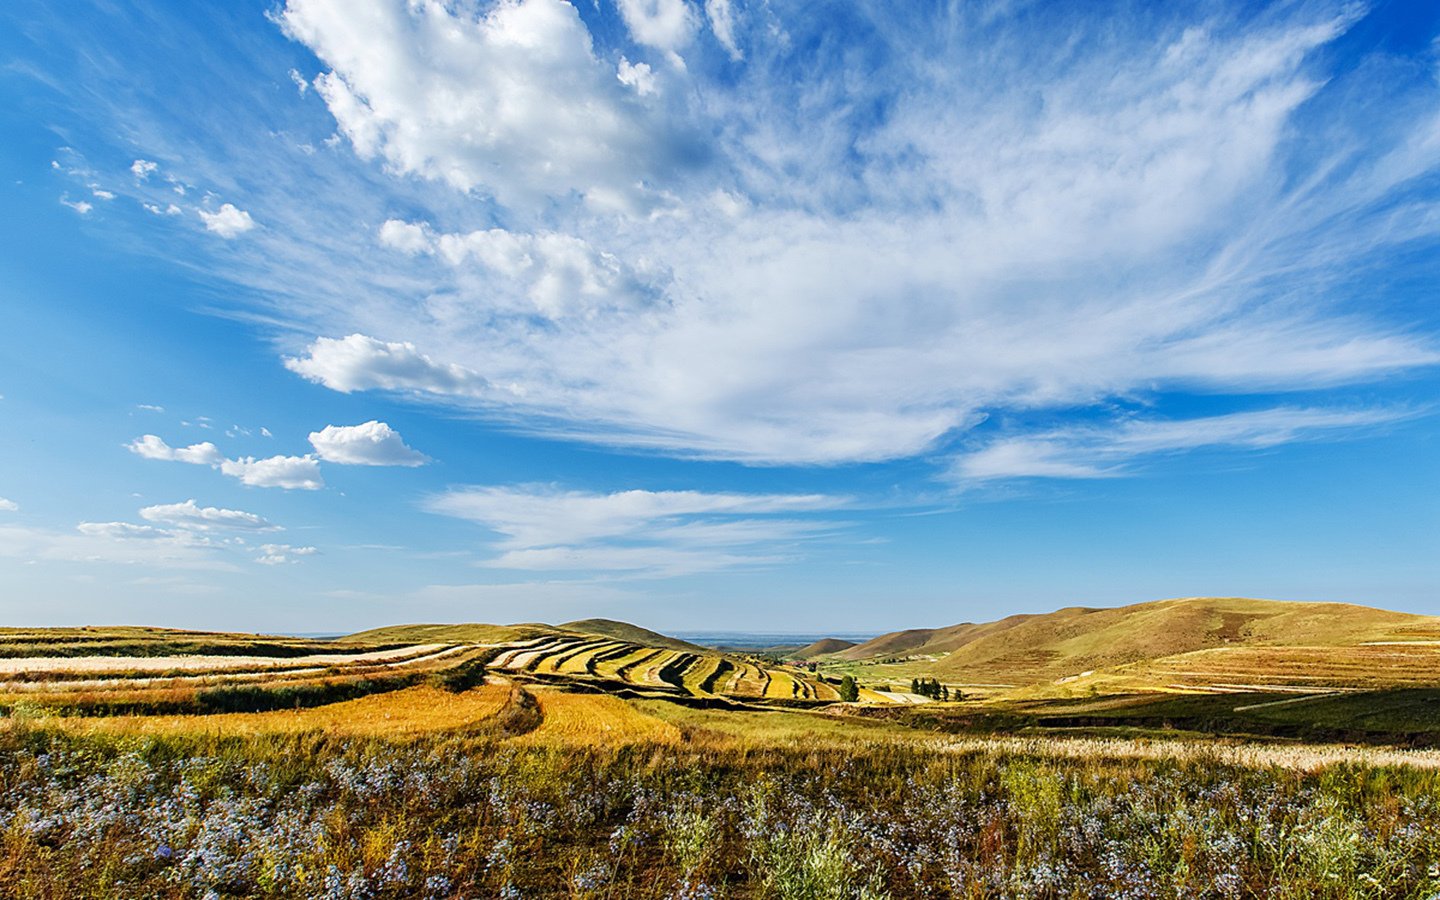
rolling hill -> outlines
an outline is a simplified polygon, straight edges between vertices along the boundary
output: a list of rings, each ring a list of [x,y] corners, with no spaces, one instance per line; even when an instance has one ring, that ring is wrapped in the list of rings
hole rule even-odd
[[[809,659],[841,652],[856,646],[856,642],[835,638],[824,638],[791,652],[787,656],[794,659]]]
[[[1440,618],[1388,611],[1341,603],[1310,603],[1232,598],[1181,598],[1103,609],[1071,607],[1048,614],[1014,616],[991,623],[958,625],[948,628],[897,632],[842,651],[838,656],[855,662],[900,657],[921,661],[938,677],[962,681],[996,681],[1014,684],[1046,682],[1080,673],[1224,648],[1354,647],[1373,642],[1440,640]]]
[[[694,652],[707,652],[697,645],[628,623],[602,618],[592,618],[561,624],[558,628],[566,631],[608,637],[618,640],[649,647],[657,647]]]

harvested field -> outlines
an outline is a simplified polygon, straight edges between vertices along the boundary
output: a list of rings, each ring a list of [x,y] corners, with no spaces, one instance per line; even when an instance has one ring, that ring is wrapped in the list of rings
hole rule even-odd
[[[495,717],[510,702],[511,685],[496,681],[457,694],[427,684],[308,709],[202,715],[100,717],[51,719],[51,724],[84,733],[163,735],[167,734],[268,735],[313,732],[356,737],[400,736],[465,728]]]
[[[680,742],[681,734],[675,726],[642,712],[622,699],[611,695],[571,693],[550,689],[533,689],[532,693],[539,705],[541,720],[539,727],[516,740],[528,744],[578,744],[588,747],[640,743],[673,744]]]
[[[416,658],[448,651],[451,646],[443,644],[421,644],[365,653],[343,654],[315,654],[304,656],[278,657],[217,655],[203,656],[131,656],[17,657],[0,659],[0,675],[30,674],[52,672],[78,673],[200,671],[223,669],[227,670],[341,666],[369,663],[383,663]]]

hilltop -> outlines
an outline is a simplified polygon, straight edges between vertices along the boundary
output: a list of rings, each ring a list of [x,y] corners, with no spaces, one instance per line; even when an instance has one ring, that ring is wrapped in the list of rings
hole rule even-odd
[[[705,652],[704,649],[694,644],[625,622],[602,618],[592,618],[570,622],[557,626],[562,630],[584,634],[597,635],[648,647],[656,647],[694,652]]]
[[[807,659],[839,653],[857,646],[856,642],[835,638],[823,638],[787,654],[788,657],[796,659]]]

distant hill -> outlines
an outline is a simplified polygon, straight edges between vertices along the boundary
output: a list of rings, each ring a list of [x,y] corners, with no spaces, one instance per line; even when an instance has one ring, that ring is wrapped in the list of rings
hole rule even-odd
[[[840,657],[857,661],[893,657],[931,657],[928,668],[941,678],[1024,684],[1050,680],[1082,672],[1216,648],[1236,646],[1352,646],[1372,641],[1407,640],[1440,640],[1440,618],[1400,613],[1341,603],[1309,603],[1233,598],[1182,598],[1103,609],[1072,607],[1048,614],[1013,616],[996,622],[897,632],[842,651]]]
[[[607,637],[648,647],[682,650],[696,652],[707,652],[697,645],[628,623],[602,618],[592,618],[565,623],[557,627],[563,630]]]
[[[498,625],[478,623],[457,624],[411,624],[386,626],[357,633],[344,638],[351,641],[432,643],[457,642],[492,643],[521,640],[558,633],[559,628],[539,623],[526,623],[511,625]]]
[[[838,653],[858,645],[854,642],[836,638],[825,638],[790,652],[788,656],[795,659],[809,659],[820,656]]]

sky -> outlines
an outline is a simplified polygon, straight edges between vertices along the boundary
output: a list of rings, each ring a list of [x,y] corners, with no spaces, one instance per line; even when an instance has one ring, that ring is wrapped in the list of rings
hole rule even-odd
[[[773,0],[274,0],[215,3],[13,1],[0,12],[0,625],[141,624],[254,631],[343,632],[398,622],[549,621],[604,615],[664,630],[862,632],[990,620],[1014,613],[1210,595],[1341,601],[1440,615],[1440,6],[1419,0],[1371,3],[804,3]]]

